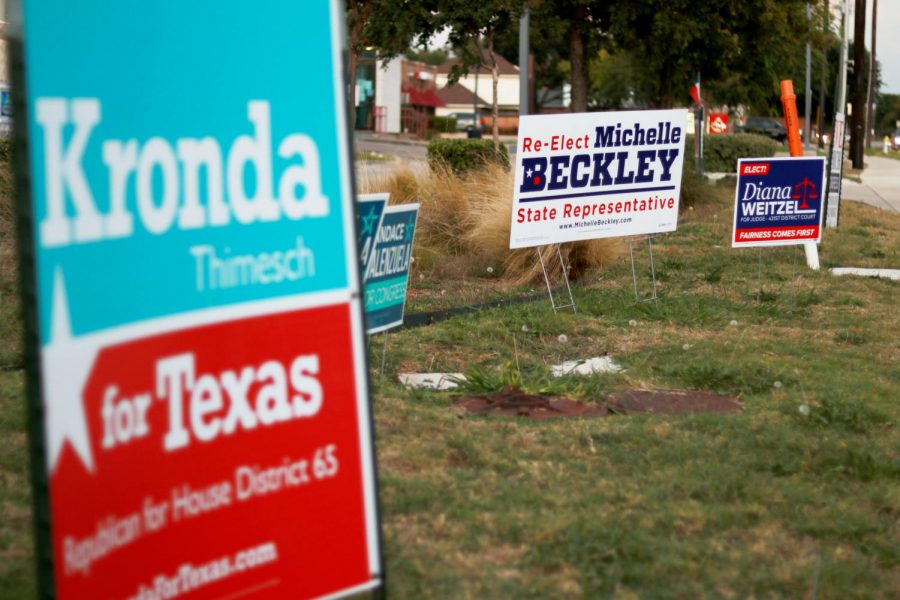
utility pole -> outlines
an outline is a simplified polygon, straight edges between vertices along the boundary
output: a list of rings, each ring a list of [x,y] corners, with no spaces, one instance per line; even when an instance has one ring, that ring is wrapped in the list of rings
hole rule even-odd
[[[877,10],[878,0],[873,0],[873,6],[871,20],[870,64],[869,62],[868,85],[866,103],[867,105],[865,127],[865,148],[871,148],[872,138],[872,132],[874,124],[874,111],[873,107],[874,99],[874,86],[876,74],[876,38]]]
[[[817,120],[818,146],[824,148],[824,137],[826,114],[826,90],[827,68],[828,64],[826,47],[823,44],[820,71],[820,90],[818,116]],[[823,21],[822,30],[823,34],[827,33],[829,28],[829,0],[824,0]]]
[[[833,228],[838,227],[842,178],[843,155],[845,132],[845,116],[847,72],[846,74],[849,26],[850,16],[848,12],[850,5],[848,0],[843,0],[841,32],[842,40],[839,60],[833,132],[830,151],[829,170],[829,180],[827,194],[826,216],[825,221],[827,227]]]
[[[839,81],[838,92],[836,96],[836,113],[844,114],[846,110],[847,69],[847,62],[849,31],[849,13],[850,7],[849,0],[843,0],[842,15],[842,36],[841,51],[838,70],[839,76]],[[842,141],[841,146],[844,146]]]
[[[527,2],[524,6],[519,25],[519,92],[520,96],[519,103],[519,115],[522,116],[529,114],[529,100],[530,96],[529,75],[529,42],[530,12]]]
[[[852,165],[854,169],[860,170],[864,168],[863,156],[865,132],[865,36],[866,14],[866,0],[855,0],[856,8],[854,34],[854,69],[851,126],[851,139],[850,148]]]
[[[806,65],[804,97],[805,97],[804,116],[805,121],[803,141],[806,149],[811,148],[811,111],[812,101],[811,78],[811,42],[808,38],[806,45],[805,52]],[[811,5],[807,4],[806,8],[807,20],[811,21],[812,16],[811,9]]]

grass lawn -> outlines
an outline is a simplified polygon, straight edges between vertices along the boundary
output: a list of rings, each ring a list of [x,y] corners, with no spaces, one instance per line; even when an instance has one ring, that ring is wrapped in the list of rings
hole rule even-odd
[[[725,184],[711,189],[710,197],[682,216],[678,232],[656,238],[653,245],[660,298],[655,302],[635,302],[630,266],[624,260],[573,285],[578,311],[553,312],[546,298],[487,310],[389,334],[385,374],[379,379],[382,339],[376,335],[370,347],[383,523],[390,596],[397,598],[613,597],[618,598],[895,598],[900,585],[900,437],[896,426],[900,388],[900,282],[835,276],[806,269],[802,248],[732,250],[729,245],[734,190]],[[635,388],[708,390],[738,396],[745,408],[739,414],[674,417],[642,415],[540,422],[464,415],[452,407],[447,393],[405,390],[394,382],[398,371],[469,371],[482,390],[517,381],[524,388],[604,402],[610,392]],[[8,280],[3,287],[3,362],[11,368],[0,372],[0,596],[18,598],[33,591],[30,511],[20,350]],[[839,231],[827,230],[819,252],[823,266],[900,267],[900,216],[845,201]],[[409,313],[546,292],[543,288],[508,288],[492,272],[457,280],[438,279],[425,270],[413,272]],[[608,353],[626,369],[625,373],[550,379],[549,364]],[[640,292],[650,292],[649,263],[645,243],[635,244]]]
[[[865,155],[870,156],[875,156],[894,159],[895,160],[900,160],[900,151],[891,151],[887,153],[884,153],[883,149],[877,149],[874,148],[865,150]]]

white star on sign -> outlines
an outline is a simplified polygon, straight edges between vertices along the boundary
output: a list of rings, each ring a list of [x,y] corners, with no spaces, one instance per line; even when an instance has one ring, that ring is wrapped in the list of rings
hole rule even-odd
[[[47,444],[46,456],[48,473],[52,473],[59,459],[64,444],[67,439],[89,472],[93,472],[94,467],[83,401],[84,388],[97,353],[97,347],[83,339],[75,339],[72,335],[65,285],[61,268],[57,268],[54,274],[53,294],[49,343],[42,350],[42,381],[46,415],[45,433]]]
[[[531,178],[533,173],[532,169],[527,169],[526,172],[526,176],[529,178]]]

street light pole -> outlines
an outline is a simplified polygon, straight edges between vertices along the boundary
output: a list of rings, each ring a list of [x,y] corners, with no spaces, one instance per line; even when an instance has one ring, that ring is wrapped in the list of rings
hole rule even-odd
[[[528,5],[525,4],[520,20],[519,29],[519,92],[520,96],[519,103],[519,115],[521,116],[529,114],[529,43],[530,13]]]
[[[848,0],[843,0],[842,13],[842,39],[838,70],[839,76],[839,83],[838,92],[836,100],[836,112],[845,113],[846,107],[847,66],[848,37],[849,27]]]
[[[804,116],[805,120],[804,135],[803,139],[805,148],[809,149],[811,142],[811,113],[812,101],[811,78],[811,41],[807,40],[805,52],[806,63],[805,86],[804,94],[805,96]],[[808,3],[806,7],[807,18],[810,22],[812,16],[811,7]]]

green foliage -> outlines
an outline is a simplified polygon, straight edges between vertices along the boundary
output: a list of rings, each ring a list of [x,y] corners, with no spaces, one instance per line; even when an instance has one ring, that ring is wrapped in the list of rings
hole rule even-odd
[[[489,162],[496,162],[508,168],[510,163],[506,147],[501,144],[499,153],[494,153],[493,145],[490,140],[464,139],[434,139],[428,145],[427,154],[429,164],[433,170],[444,166],[449,167],[455,174],[462,174],[470,170],[478,168]]]
[[[435,49],[415,50],[406,51],[406,57],[411,60],[421,62],[433,66],[438,66],[445,62],[449,56],[448,50],[444,48],[439,48]]]
[[[456,128],[456,117],[429,116],[428,121],[429,129],[438,132],[453,132]]]
[[[880,93],[878,97],[876,111],[875,123],[876,134],[879,136],[890,135],[897,127],[897,122],[900,121],[900,94]]]
[[[864,400],[858,397],[843,399],[832,397],[827,397],[819,403],[809,407],[809,414],[805,416],[798,412],[798,418],[812,426],[816,427],[842,429],[858,433],[864,433],[876,427],[890,423],[889,417],[883,413],[868,406]]]
[[[737,173],[737,158],[770,157],[774,155],[779,146],[775,141],[763,136],[752,134],[733,134],[735,135],[704,136],[704,172],[714,172]],[[687,136],[686,143],[686,154],[691,154],[693,147],[693,136]],[[686,156],[686,166],[692,159]]]
[[[610,110],[628,108],[634,108],[636,83],[636,75],[640,67],[640,61],[635,61],[630,53],[622,51],[612,54],[605,50],[601,50],[589,63],[589,105],[595,109]]]
[[[778,95],[780,79],[797,78],[802,74],[803,47],[811,29],[820,23],[805,17],[806,3],[802,0],[761,0],[748,3],[742,0],[724,0],[717,2],[698,2],[694,0],[640,1],[616,2],[611,9],[612,22],[609,28],[620,48],[632,52],[638,59],[637,84],[640,95],[653,105],[665,107],[687,102],[689,89],[699,71],[704,81],[719,82],[714,95],[717,101],[731,105],[746,103],[756,105]]]

